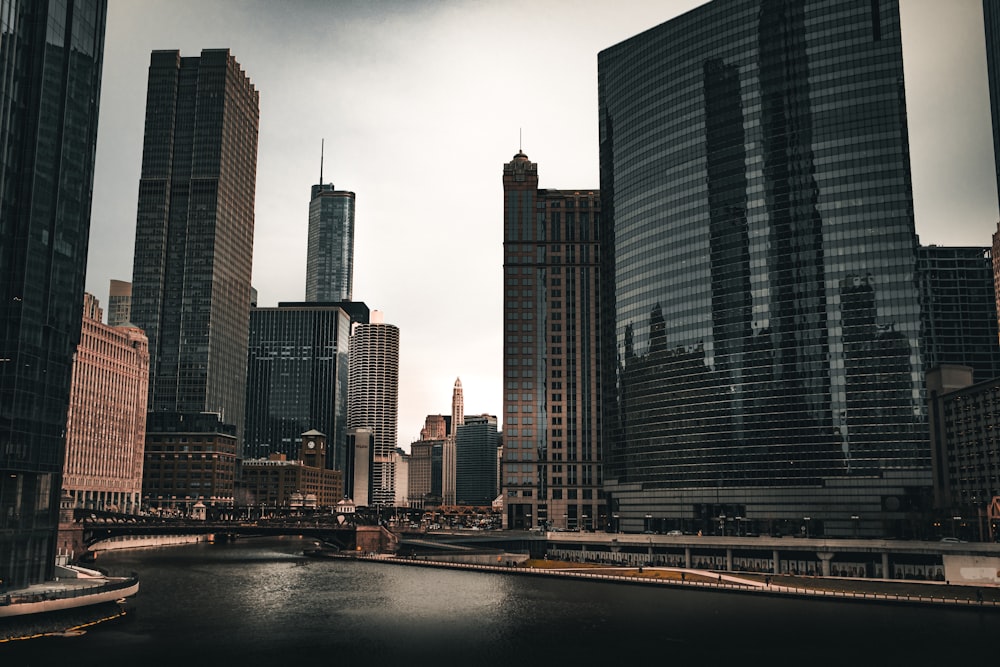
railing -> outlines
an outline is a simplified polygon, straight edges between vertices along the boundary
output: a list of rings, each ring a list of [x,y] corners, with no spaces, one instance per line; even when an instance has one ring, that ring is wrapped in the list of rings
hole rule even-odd
[[[138,573],[133,573],[117,581],[108,581],[90,586],[75,586],[57,589],[34,591],[30,593],[8,594],[0,596],[0,605],[8,605],[38,602],[50,600],[73,598],[126,589],[133,586],[139,581]]]

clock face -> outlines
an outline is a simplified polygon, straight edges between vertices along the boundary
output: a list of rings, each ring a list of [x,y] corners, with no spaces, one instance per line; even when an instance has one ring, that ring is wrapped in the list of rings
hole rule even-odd
[[[311,440],[307,441],[306,445],[308,449],[314,449],[315,447],[315,442]]]

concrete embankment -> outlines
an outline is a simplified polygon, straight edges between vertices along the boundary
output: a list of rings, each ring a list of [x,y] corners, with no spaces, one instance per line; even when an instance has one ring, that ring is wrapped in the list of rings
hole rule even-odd
[[[145,536],[123,536],[111,538],[97,542],[89,547],[89,551],[94,552],[141,548],[183,545],[209,541],[210,535],[196,535]]]
[[[964,586],[938,586],[931,584],[912,584],[882,580],[858,580],[814,578],[759,577],[713,571],[659,567],[587,567],[568,562],[560,566],[532,567],[530,561],[525,564],[488,564],[439,560],[438,555],[401,558],[383,554],[349,554],[325,554],[330,557],[412,566],[448,568],[518,575],[569,578],[634,585],[644,585],[809,599],[864,603],[918,605],[1000,612],[1000,597],[993,595],[993,591]]]

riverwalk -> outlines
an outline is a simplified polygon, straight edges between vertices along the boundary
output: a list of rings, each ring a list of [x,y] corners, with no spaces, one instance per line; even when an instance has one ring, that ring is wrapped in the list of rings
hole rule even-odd
[[[863,603],[917,605],[1000,612],[1000,588],[991,586],[978,587],[953,585],[946,582],[924,582],[872,579],[759,574],[666,567],[619,567],[596,564],[589,566],[580,563],[540,560],[526,561],[519,565],[492,565],[436,560],[431,556],[401,557],[386,554],[326,553],[325,557],[374,562],[406,566],[447,568],[529,576],[555,577],[629,584],[707,590],[722,592]]]

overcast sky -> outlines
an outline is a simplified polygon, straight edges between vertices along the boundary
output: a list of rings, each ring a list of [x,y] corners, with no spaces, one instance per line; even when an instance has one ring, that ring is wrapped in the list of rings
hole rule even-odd
[[[87,286],[106,307],[109,279],[131,280],[149,51],[170,48],[195,57],[205,48],[229,48],[261,94],[253,278],[261,306],[304,299],[309,188],[319,180],[321,139],[326,141],[323,181],[356,193],[354,299],[376,309],[401,330],[399,444],[408,450],[428,414],[450,414],[452,384],[461,377],[467,414],[502,414],[502,167],[520,148],[539,166],[540,188],[598,188],[597,52],[701,4],[702,0],[356,0],[109,0]],[[923,244],[988,246],[997,224],[998,208],[988,104],[981,0],[900,0],[917,232]]]

